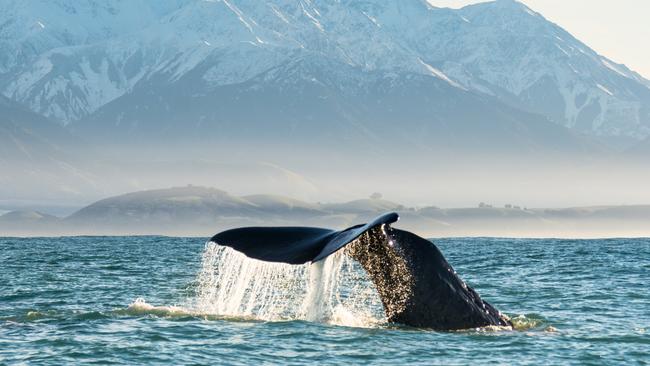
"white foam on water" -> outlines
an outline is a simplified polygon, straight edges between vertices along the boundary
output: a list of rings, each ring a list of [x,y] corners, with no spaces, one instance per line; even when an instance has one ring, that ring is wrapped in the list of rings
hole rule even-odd
[[[233,249],[208,242],[204,251],[201,271],[198,276],[197,296],[191,305],[191,312],[226,317],[252,318],[269,321],[290,320],[303,320],[358,327],[374,326],[385,322],[382,305],[374,286],[358,263],[340,251],[324,260],[314,264],[294,265],[267,262],[251,259]]]
[[[148,303],[142,298],[136,298],[128,307],[125,312],[128,314],[132,315],[149,314],[165,316],[178,316],[191,315],[191,312],[184,308],[179,306],[155,306]]]

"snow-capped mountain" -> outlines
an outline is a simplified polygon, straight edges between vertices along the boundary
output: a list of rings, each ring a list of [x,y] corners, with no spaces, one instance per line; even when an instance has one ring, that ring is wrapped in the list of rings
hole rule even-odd
[[[116,139],[147,136],[248,136],[254,131],[282,135],[342,135],[350,139],[382,139],[382,133],[402,134],[419,144],[471,132],[477,141],[482,141],[481,133],[499,137],[494,143],[512,142],[503,136],[515,135],[522,145],[544,145],[550,136],[562,136],[570,143],[571,135],[553,128],[545,119],[587,134],[641,139],[650,135],[650,82],[625,67],[601,56],[538,13],[513,0],[499,0],[455,10],[431,7],[425,0],[278,0],[268,1],[220,0],[83,0],[12,0],[0,6],[0,89],[4,95],[27,105],[34,111],[60,121],[87,136],[111,136]]]
[[[120,57],[121,49],[105,49],[107,43],[119,37],[137,32],[147,25],[158,22],[161,16],[179,7],[181,1],[119,0],[104,1],[88,0],[73,1],[65,0],[7,0],[0,4],[0,83],[4,95],[28,105],[36,112],[65,123],[90,113],[100,105],[124,93],[134,81],[134,76],[129,71],[140,72],[132,69],[117,70],[111,59]]]
[[[650,135],[650,90],[648,81],[626,67],[598,54],[560,27],[548,21],[540,14],[517,2],[504,0],[465,7],[457,12],[464,24],[457,29],[447,26],[438,27],[438,36],[425,46],[427,50],[436,50],[429,60],[451,77],[472,88],[506,99],[513,98],[531,110],[548,116],[558,123],[577,130],[602,136],[623,136],[638,139]]]

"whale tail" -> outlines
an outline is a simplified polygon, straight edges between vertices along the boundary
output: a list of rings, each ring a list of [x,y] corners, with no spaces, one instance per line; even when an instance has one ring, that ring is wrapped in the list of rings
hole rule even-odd
[[[376,288],[389,321],[411,326],[431,328],[438,330],[455,330],[491,326],[513,326],[510,321],[490,304],[482,300],[478,294],[461,280],[434,243],[409,232],[391,228],[390,225],[398,220],[397,213],[387,213],[366,224],[358,225],[339,231],[321,228],[297,227],[251,227],[228,230],[214,236],[211,240],[217,244],[230,247],[252,258],[265,261],[298,264],[320,261],[343,248],[349,256],[358,261],[368,274]]]
[[[397,221],[399,217],[395,212],[382,215],[366,224],[353,226],[343,230],[337,231],[329,229],[306,227],[250,227],[233,229],[222,232],[212,237],[211,241],[221,245],[230,247],[252,258],[264,261],[294,264],[303,264],[309,262],[316,262],[324,259],[358,238],[365,233],[384,224],[388,225]]]

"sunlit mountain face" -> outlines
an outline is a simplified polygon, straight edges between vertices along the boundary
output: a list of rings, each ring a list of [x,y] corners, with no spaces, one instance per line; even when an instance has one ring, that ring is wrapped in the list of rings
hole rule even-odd
[[[573,175],[576,167],[603,172],[595,163],[624,156],[643,157],[650,134],[650,82],[633,71],[602,56],[530,8],[516,1],[500,0],[457,9],[435,8],[423,0],[383,1],[278,0],[274,1],[35,0],[30,2],[11,0],[0,3],[0,94],[32,116],[22,116],[18,128],[41,118],[49,124],[47,129],[30,129],[28,136],[14,132],[5,158],[39,146],[55,145],[62,153],[46,154],[58,162],[50,175],[83,177],[53,185],[71,197],[83,197],[94,191],[94,198],[135,189],[197,183],[233,190],[236,171],[230,164],[222,175],[224,164],[273,163],[282,177],[286,170],[320,186],[333,187],[332,177],[356,172],[360,177],[337,187],[366,186],[361,180],[380,176],[387,165],[402,175],[431,174],[417,184],[431,185],[432,177],[448,183],[468,174],[492,166],[493,176],[528,173],[533,160],[544,160],[546,172],[560,168]],[[38,169],[21,169],[22,173],[12,175],[12,181],[44,183]],[[177,174],[179,167],[199,167],[186,175]],[[372,178],[372,184],[388,184],[389,178]],[[226,186],[212,177],[228,175]],[[583,174],[584,182],[604,181]],[[466,178],[462,189],[475,190]],[[540,182],[539,177],[526,176],[525,181]],[[265,193],[263,186],[257,190],[236,193]],[[522,159],[515,167],[505,160]]]
[[[451,105],[429,89],[448,95],[457,103],[477,110],[490,122],[508,120],[493,111],[480,111],[481,98],[491,96],[518,109],[540,114],[552,122],[591,135],[641,139],[650,135],[650,83],[639,75],[599,54],[521,3],[506,0],[475,5],[456,10],[434,8],[422,0],[390,1],[201,1],[181,0],[161,3],[154,1],[9,1],[2,5],[0,88],[6,96],[25,104],[36,112],[66,124],[72,123],[80,129],[114,129],[118,135],[184,130],[188,134],[210,132],[229,124],[246,125],[297,124],[289,119],[316,121],[300,128],[317,130],[324,120],[347,129],[352,122],[359,129],[372,129],[375,117],[365,112],[386,104],[381,99],[395,99],[391,91],[397,87],[406,99],[422,96],[411,105],[397,104],[388,107],[397,113],[432,104]],[[455,114],[427,112],[417,126],[439,126],[442,118],[452,124]],[[256,100],[273,108],[273,114],[253,114],[232,102],[236,100],[243,104]],[[405,116],[404,120],[418,120],[413,116]]]

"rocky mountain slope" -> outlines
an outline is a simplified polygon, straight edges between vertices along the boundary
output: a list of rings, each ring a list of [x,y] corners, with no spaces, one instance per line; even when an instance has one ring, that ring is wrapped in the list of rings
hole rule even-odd
[[[180,134],[189,139],[199,136],[248,137],[276,132],[281,136],[334,135],[354,140],[380,138],[382,129],[396,125],[427,141],[434,136],[467,136],[466,146],[485,137],[486,130],[498,136],[514,134],[516,138],[492,141],[496,145],[534,138],[536,131],[517,133],[544,119],[582,133],[608,138],[642,139],[650,135],[650,83],[639,75],[597,53],[526,6],[513,0],[499,0],[455,10],[434,8],[423,0],[391,2],[375,0],[353,1],[295,0],[251,1],[224,0],[126,1],[13,0],[3,3],[0,15],[0,47],[4,56],[0,61],[0,91],[11,99],[21,101],[35,111],[70,125],[83,136],[96,139],[108,132],[111,141],[125,138],[139,141]],[[523,115],[518,110],[539,113],[542,117]],[[555,141],[552,135],[539,137],[546,142]]]

